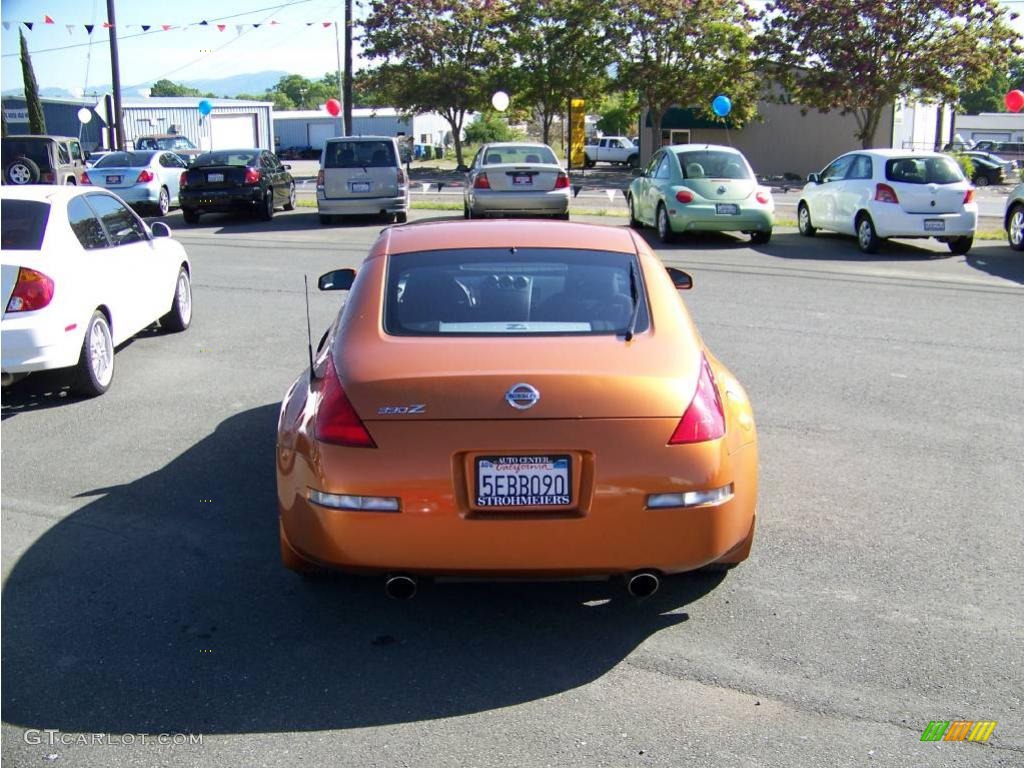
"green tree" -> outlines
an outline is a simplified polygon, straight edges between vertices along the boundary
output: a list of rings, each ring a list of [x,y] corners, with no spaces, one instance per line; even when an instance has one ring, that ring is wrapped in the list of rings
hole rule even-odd
[[[202,95],[198,89],[175,83],[167,79],[162,79],[155,82],[151,87],[151,97],[198,97]]]
[[[499,73],[507,70],[507,45],[509,9],[503,0],[374,0],[364,27],[363,43],[365,55],[381,62],[371,73],[374,90],[403,112],[435,111],[443,116],[451,127],[458,164],[463,165],[462,130],[468,112],[481,110],[488,104]]]
[[[34,135],[41,135],[46,133],[46,125],[37,82],[32,65],[26,40],[23,33],[19,27],[20,45],[20,53],[23,76],[26,105],[29,121],[29,132]]]
[[[968,114],[978,114],[982,112],[999,112],[1005,110],[1004,98],[1007,92],[1014,89],[1024,88],[1024,56],[1018,56],[1008,61],[1005,66],[996,63],[996,68],[986,81],[976,88],[965,90],[961,97],[958,110]]]
[[[880,120],[898,98],[957,104],[963,93],[979,86],[991,77],[996,65],[1023,51],[1020,36],[1009,24],[1009,13],[992,0],[818,0],[774,0],[766,6],[763,31],[758,46],[775,78],[784,85],[793,101],[826,112],[832,110],[855,115],[858,127],[857,135],[865,149],[871,146]]]
[[[486,143],[498,141],[513,141],[522,139],[521,133],[511,128],[505,118],[492,110],[488,110],[479,114],[475,120],[467,125],[465,129],[465,138],[468,143]]]
[[[637,126],[640,109],[635,94],[630,92],[613,94],[603,99],[601,104],[597,111],[600,116],[596,126],[601,133],[607,135],[634,135]]]
[[[517,103],[532,107],[541,126],[543,142],[548,144],[552,122],[556,116],[565,113],[570,98],[594,99],[602,92],[608,79],[606,71],[612,59],[611,39],[604,33],[613,20],[610,0],[515,0],[510,26],[509,46],[516,59],[510,80]]]
[[[617,0],[615,33],[618,51],[617,82],[621,90],[638,94],[640,106],[647,107],[656,138],[660,134],[662,117],[673,104],[693,108],[699,113],[716,120],[710,106],[715,96],[723,93],[729,96],[733,106],[728,120],[735,125],[741,125],[755,117],[760,84],[752,69],[753,23],[755,16],[742,1],[726,0]]]
[[[310,80],[300,75],[292,74],[282,77],[269,93],[283,95],[294,105],[291,109],[317,109],[330,98],[338,98],[338,92],[336,84],[329,84],[323,80],[317,81]],[[272,96],[276,107],[278,100]]]

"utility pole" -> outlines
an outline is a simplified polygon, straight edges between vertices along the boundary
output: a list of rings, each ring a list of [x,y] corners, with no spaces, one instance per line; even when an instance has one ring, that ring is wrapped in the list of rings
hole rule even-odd
[[[341,47],[340,48],[339,34],[338,30],[339,26],[335,20],[334,24],[336,43],[337,64],[338,94],[339,102],[344,106],[347,102],[344,96],[344,92]],[[344,129],[344,118],[342,118],[343,127]]]
[[[124,128],[122,118],[121,91],[115,15],[114,0],[107,0],[107,9],[109,29],[108,29],[112,74],[113,106],[112,120],[114,124],[116,143],[111,149],[124,150],[125,146]]]
[[[345,135],[349,136],[353,135],[352,108],[352,8],[352,0],[345,0],[345,64],[343,76],[343,92],[342,99]]]

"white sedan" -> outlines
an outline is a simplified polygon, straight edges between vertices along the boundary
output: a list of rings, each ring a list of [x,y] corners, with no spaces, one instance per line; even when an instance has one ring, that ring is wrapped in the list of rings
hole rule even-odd
[[[93,397],[108,390],[114,373],[114,348],[157,320],[168,331],[183,331],[191,324],[191,265],[183,246],[170,237],[170,228],[159,221],[148,227],[119,197],[103,190],[69,186],[7,186],[0,189],[0,223],[3,313],[0,329],[3,385],[36,370],[74,368],[73,389],[80,394]]]
[[[934,152],[892,149],[872,149],[850,152],[839,157],[819,174],[810,174],[806,185],[801,192],[797,213],[799,232],[805,236],[813,236],[818,228],[856,236],[858,245],[864,253],[876,253],[885,238],[921,238],[934,237],[947,244],[951,252],[965,255],[972,246],[977,225],[978,211],[974,188],[965,177],[956,161],[947,155]]]

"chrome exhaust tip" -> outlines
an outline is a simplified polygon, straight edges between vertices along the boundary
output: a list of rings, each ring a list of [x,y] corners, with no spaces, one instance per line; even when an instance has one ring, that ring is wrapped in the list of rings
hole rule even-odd
[[[406,575],[391,575],[386,578],[385,585],[385,592],[389,598],[397,600],[408,600],[415,596],[418,586],[417,581],[411,577]]]
[[[645,598],[651,596],[657,592],[660,586],[661,580],[659,575],[652,571],[643,571],[632,574],[627,580],[627,589],[630,595],[635,598]]]

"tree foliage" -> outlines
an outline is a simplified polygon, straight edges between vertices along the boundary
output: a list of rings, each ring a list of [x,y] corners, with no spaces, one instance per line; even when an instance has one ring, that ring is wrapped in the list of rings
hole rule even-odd
[[[510,10],[503,0],[374,0],[364,25],[363,48],[365,56],[380,62],[371,72],[373,87],[394,106],[405,112],[436,111],[451,125],[458,164],[464,165],[461,137],[467,113],[485,108],[497,83],[498,74],[507,68],[507,42]]]
[[[32,65],[24,33],[19,28],[20,42],[20,55],[22,68],[26,106],[29,122],[29,132],[34,135],[42,135],[46,133],[46,125],[37,82]]]
[[[604,135],[635,135],[640,109],[635,94],[631,92],[627,93],[622,92],[609,95],[603,99],[597,111],[600,117],[596,125],[597,129]]]
[[[776,79],[785,86],[794,101],[824,111],[836,110],[855,116],[863,147],[871,147],[881,117],[900,97],[957,104],[963,92],[976,87],[992,76],[996,64],[1021,51],[1020,35],[1009,26],[1009,13],[992,0],[775,0],[766,6],[764,29],[758,44]]]
[[[667,110],[674,105],[693,108],[701,115],[717,120],[709,105],[717,94],[728,94],[733,106],[728,120],[735,125],[742,125],[757,116],[756,105],[760,92],[759,79],[754,75],[751,53],[753,45],[752,30],[755,14],[740,0],[615,0],[618,22],[614,32],[618,49],[617,82],[620,89],[637,94],[641,106],[648,109],[656,138],[660,133],[661,120]]]
[[[510,127],[507,120],[502,116],[492,110],[488,110],[479,114],[475,120],[467,125],[465,129],[466,142],[475,144],[502,141],[515,141],[523,138],[520,132]]]
[[[198,97],[204,95],[197,89],[173,82],[167,79],[162,79],[153,83],[150,89],[150,96],[155,97]]]
[[[1005,110],[1004,100],[1006,93],[1014,89],[1024,88],[1024,56],[1019,56],[1010,60],[1004,65],[1000,62],[996,62],[994,72],[980,86],[965,90],[961,97],[958,110],[968,114],[978,114],[984,112],[1000,112]]]

